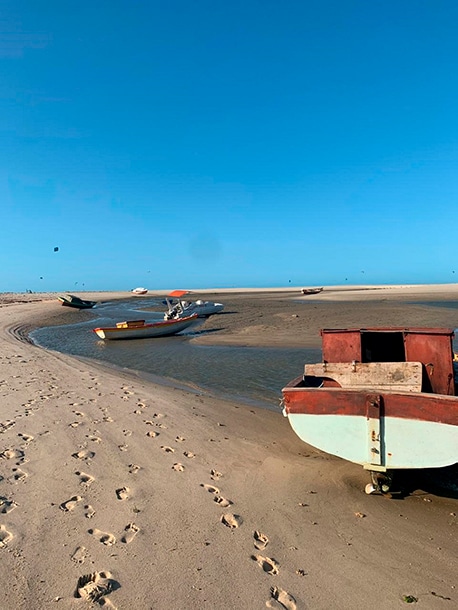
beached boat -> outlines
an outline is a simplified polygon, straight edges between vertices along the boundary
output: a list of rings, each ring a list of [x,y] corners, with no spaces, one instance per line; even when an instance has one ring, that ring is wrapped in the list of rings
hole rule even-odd
[[[66,296],[59,296],[58,299],[64,307],[65,306],[80,309],[86,309],[94,307],[96,305],[96,301],[84,300],[74,295],[69,294]]]
[[[318,287],[320,288],[305,288],[301,289],[301,293],[304,295],[308,295],[317,294],[323,291],[323,287]]]
[[[148,293],[148,289],[147,289],[143,287],[138,287],[130,291],[136,295],[144,295]]]
[[[322,363],[305,365],[304,374],[289,383],[282,391],[283,412],[298,436],[305,442],[325,452],[361,465],[371,473],[371,483],[366,488],[366,493],[389,492],[394,471],[404,469],[420,469],[446,467],[458,462],[458,395],[454,366],[453,340],[454,331],[450,329],[394,328],[370,328],[366,329],[322,330]]]
[[[198,316],[196,314],[180,319],[147,323],[143,320],[138,320],[126,321],[117,323],[115,327],[101,327],[93,329],[99,338],[106,340],[129,339],[160,337],[174,335],[188,328],[198,320]]]
[[[189,315],[196,314],[200,317],[206,317],[220,312],[224,309],[224,305],[221,303],[200,300],[190,301],[182,300],[181,297],[185,295],[189,291],[181,290],[175,290],[168,295],[165,301],[168,308],[164,315],[165,320],[177,319],[189,316]]]

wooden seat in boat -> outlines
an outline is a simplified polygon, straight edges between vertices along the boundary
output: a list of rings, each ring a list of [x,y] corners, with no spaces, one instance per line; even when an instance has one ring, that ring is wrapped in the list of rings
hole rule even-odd
[[[382,390],[406,392],[421,392],[422,386],[422,363],[418,362],[371,362],[365,363],[354,361],[353,362],[333,363],[305,364],[304,371],[304,376],[313,376],[335,380],[342,388],[354,390]]]

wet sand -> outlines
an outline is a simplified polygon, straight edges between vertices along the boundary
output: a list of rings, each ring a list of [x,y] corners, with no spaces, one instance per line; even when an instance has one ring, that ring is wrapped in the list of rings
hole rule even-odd
[[[19,609],[107,607],[169,610],[191,608],[364,609],[375,604],[380,609],[404,608],[411,595],[420,607],[431,609],[457,606],[457,553],[458,501],[449,488],[439,487],[433,472],[409,478],[410,494],[398,501],[363,494],[368,477],[362,468],[317,451],[298,440],[282,415],[160,386],[70,356],[42,350],[27,342],[27,330],[45,323],[61,323],[92,314],[64,309],[49,295],[4,295],[0,296],[0,554],[0,607]],[[320,327],[393,325],[457,327],[458,309],[407,304],[411,301],[458,299],[457,286],[355,291],[329,290],[296,301],[296,291],[204,292],[198,295],[225,303],[225,313],[208,319],[199,341],[245,345],[319,346]],[[86,293],[86,298],[126,298],[126,294]]]

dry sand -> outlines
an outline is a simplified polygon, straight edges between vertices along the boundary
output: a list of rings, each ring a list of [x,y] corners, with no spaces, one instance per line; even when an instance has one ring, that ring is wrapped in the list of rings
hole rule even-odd
[[[75,312],[59,307],[53,295],[2,295],[0,304],[0,609],[27,609],[106,607],[167,610],[276,608],[320,610],[338,609],[403,608],[416,598],[415,607],[433,609],[458,607],[457,556],[458,502],[449,491],[434,488],[434,477],[423,476],[411,482],[411,494],[398,501],[363,494],[367,476],[362,468],[317,451],[298,440],[282,415],[158,386],[86,361],[37,348],[26,341],[27,330],[43,322],[52,323],[74,320]],[[296,304],[294,291],[208,292],[226,303],[226,314],[208,319],[206,328],[214,330],[198,340],[255,345],[319,345],[318,328],[360,325],[457,326],[457,309],[406,304],[413,300],[452,300],[458,298],[457,286],[348,291],[330,289]],[[92,294],[86,298],[123,298],[127,295]]]

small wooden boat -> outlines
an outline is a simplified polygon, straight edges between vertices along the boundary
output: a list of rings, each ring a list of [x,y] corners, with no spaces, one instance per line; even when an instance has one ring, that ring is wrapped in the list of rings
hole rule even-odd
[[[458,463],[458,395],[452,342],[455,333],[452,329],[391,328],[370,328],[366,329],[322,330],[322,363],[306,364],[302,375],[283,388],[283,411],[297,435],[305,442],[323,451],[361,465],[371,473],[372,482],[366,488],[367,493],[380,492],[387,493],[390,489],[393,471],[403,469],[422,469],[443,467]]]
[[[145,320],[136,320],[120,322],[114,327],[95,328],[93,330],[99,338],[106,340],[129,339],[146,338],[166,336],[174,335],[184,330],[193,324],[198,320],[198,316],[196,314],[177,320],[160,321],[146,324]]]
[[[305,288],[301,289],[301,293],[304,295],[308,295],[317,294],[323,291],[323,287],[318,287],[320,288]]]
[[[96,301],[84,300],[74,295],[69,294],[66,296],[59,296],[58,299],[63,306],[71,307],[79,309],[86,309],[94,307],[96,305]]]

